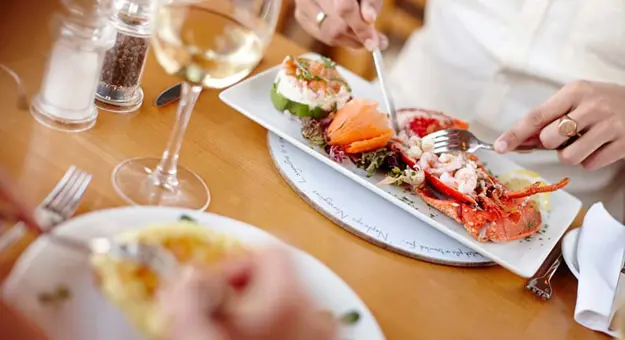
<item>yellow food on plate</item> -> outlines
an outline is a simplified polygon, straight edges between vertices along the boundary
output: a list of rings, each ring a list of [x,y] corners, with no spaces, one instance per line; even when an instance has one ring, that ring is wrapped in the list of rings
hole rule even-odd
[[[150,339],[162,339],[167,333],[168,322],[158,304],[157,291],[160,284],[160,278],[146,267],[130,262],[121,260],[105,255],[94,255],[91,259],[91,264],[94,270],[97,282],[104,296],[125,314],[136,327]],[[147,244],[157,244],[169,250],[177,259],[181,263],[192,263],[202,266],[215,265],[225,258],[246,252],[240,240],[190,221],[177,222],[128,231],[118,235],[116,239],[121,242],[137,242]]]
[[[532,171],[524,169],[519,169],[502,174],[499,178],[506,186],[512,190],[521,190],[531,185],[536,182],[541,180],[540,175]],[[540,206],[538,207],[547,212],[551,211],[550,192],[536,194],[530,198]]]

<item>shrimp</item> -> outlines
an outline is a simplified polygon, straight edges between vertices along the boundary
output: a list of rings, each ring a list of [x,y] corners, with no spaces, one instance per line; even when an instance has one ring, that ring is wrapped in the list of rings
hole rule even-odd
[[[449,173],[448,172],[444,172],[440,177],[440,180],[445,184],[453,188],[456,188],[457,190],[458,185],[458,181]]]
[[[410,147],[406,152],[409,157],[416,160],[421,158],[422,154],[422,150],[416,145],[412,145],[414,146],[410,146]]]
[[[451,154],[443,153],[439,158],[439,160],[442,164],[442,169],[446,172],[452,173],[457,170],[461,168],[464,164],[464,160],[462,156],[456,156]]]
[[[421,149],[425,152],[433,152],[434,148],[434,142],[433,138],[428,138],[428,136],[426,136],[422,139],[421,140]]]
[[[437,169],[440,164],[439,158],[433,153],[429,152],[426,152],[422,154],[420,160],[419,158],[419,163],[420,167],[424,170],[430,170]]]
[[[413,136],[408,139],[408,143],[411,145],[415,145],[421,147],[421,138],[420,138],[417,136]]]
[[[477,186],[478,182],[478,177],[475,169],[470,164],[456,171],[454,175],[454,179],[456,180],[457,186],[458,191],[465,194],[469,194],[474,192]]]

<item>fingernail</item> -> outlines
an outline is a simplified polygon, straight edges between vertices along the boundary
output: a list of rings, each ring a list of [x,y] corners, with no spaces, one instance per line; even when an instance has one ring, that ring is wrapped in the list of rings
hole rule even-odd
[[[380,40],[380,49],[382,50],[386,50],[388,48],[389,42],[388,38],[384,35],[381,35]]]
[[[504,140],[497,140],[494,145],[494,149],[499,153],[503,153],[507,151],[508,145]]]
[[[369,4],[367,3],[363,5],[362,10],[363,19],[369,23],[371,24],[375,22],[377,18],[377,14],[375,9]]]
[[[367,39],[364,44],[365,48],[369,51],[373,51],[376,47],[376,45],[375,41],[371,39]]]

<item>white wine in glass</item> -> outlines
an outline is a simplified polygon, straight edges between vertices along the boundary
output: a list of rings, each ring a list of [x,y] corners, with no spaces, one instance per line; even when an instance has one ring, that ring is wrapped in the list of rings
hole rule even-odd
[[[151,158],[136,158],[125,161],[118,165],[113,174],[113,183],[116,191],[131,204],[173,206],[204,210],[210,202],[210,192],[202,178],[190,170],[178,165],[178,157],[184,135],[194,106],[203,88],[221,89],[234,84],[250,74],[260,61],[273,36],[281,4],[280,0],[166,0],[165,4],[158,8],[152,42],[152,46],[158,61],[167,73],[179,76],[184,82],[176,119],[170,139],[161,159]]]

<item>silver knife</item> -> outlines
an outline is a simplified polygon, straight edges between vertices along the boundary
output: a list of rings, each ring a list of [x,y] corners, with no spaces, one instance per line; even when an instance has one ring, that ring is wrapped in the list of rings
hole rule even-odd
[[[385,102],[387,108],[391,117],[391,123],[394,130],[396,134],[399,134],[400,129],[394,104],[389,89],[388,89],[385,76],[384,65],[382,54],[378,47],[373,52],[373,56],[374,62],[378,77],[382,90],[383,98]]]
[[[180,98],[182,89],[182,83],[179,83],[163,91],[155,100],[154,105],[160,108],[172,103],[176,101]]]
[[[620,267],[619,275],[612,304],[611,311],[609,317],[609,330],[614,331],[625,326],[625,325],[619,325],[619,319],[617,316],[617,314],[625,312],[625,310],[621,310],[619,309],[625,307],[625,249],[624,249]]]

